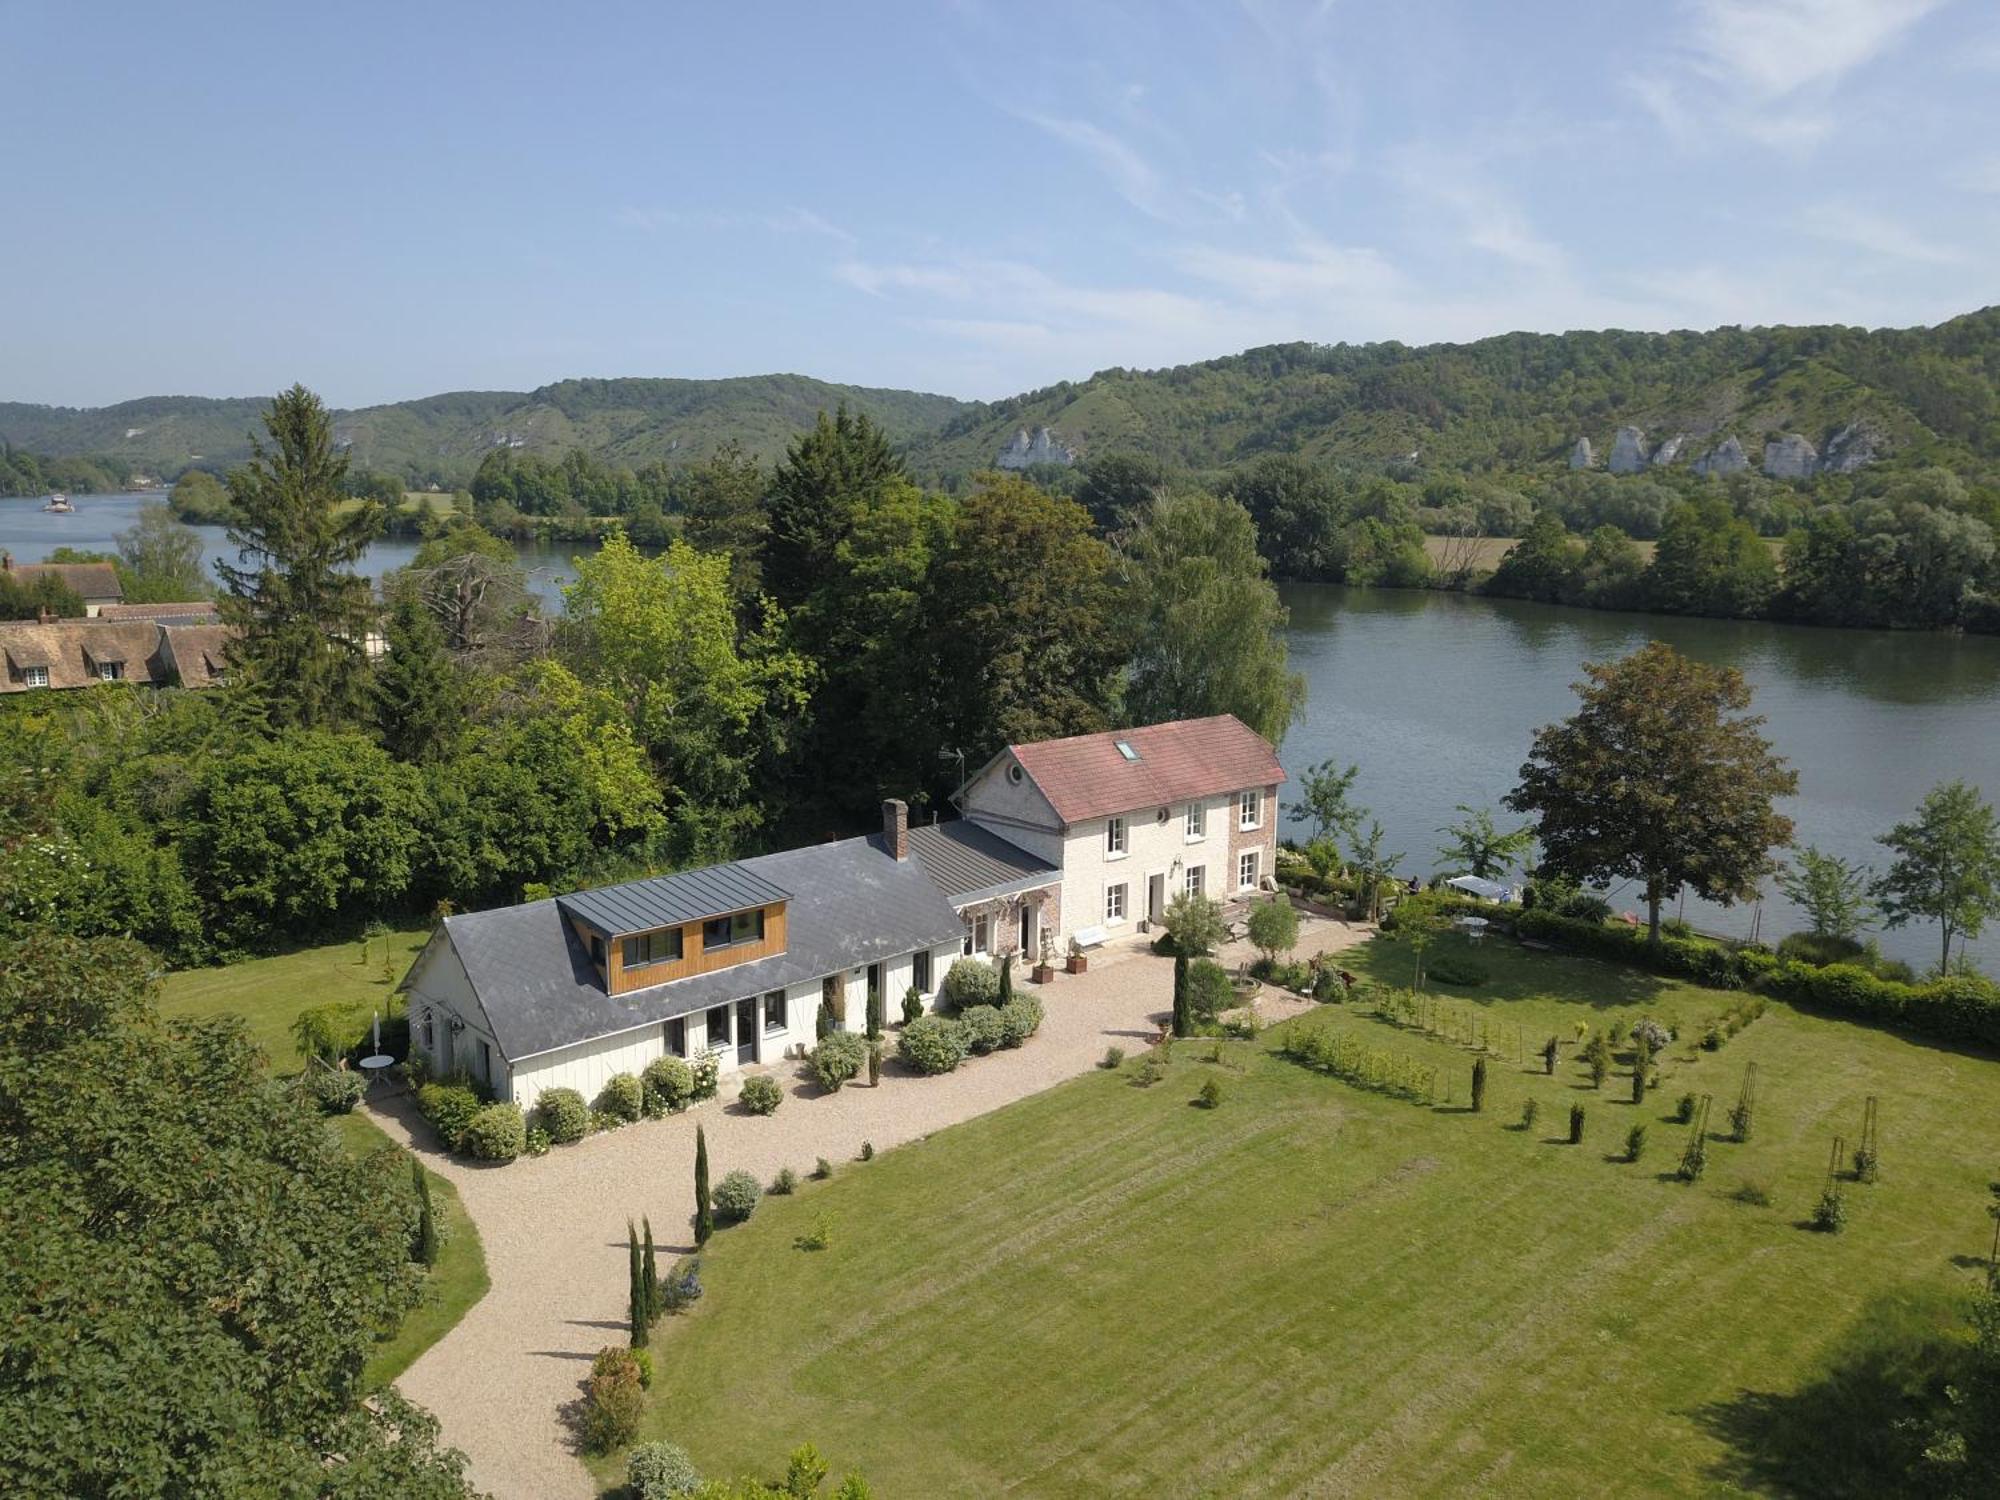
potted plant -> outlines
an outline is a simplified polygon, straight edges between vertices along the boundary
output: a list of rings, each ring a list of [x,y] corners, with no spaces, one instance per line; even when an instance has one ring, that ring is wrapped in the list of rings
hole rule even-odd
[[[1052,940],[1046,931],[1041,934],[1040,953],[1031,970],[1031,979],[1038,984],[1051,983],[1056,975],[1052,960]]]
[[[1066,969],[1069,974],[1076,975],[1088,972],[1088,958],[1073,935],[1069,941],[1066,963]]]

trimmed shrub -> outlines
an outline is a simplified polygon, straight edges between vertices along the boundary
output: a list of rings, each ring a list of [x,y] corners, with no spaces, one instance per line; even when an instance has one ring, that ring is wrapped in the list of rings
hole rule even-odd
[[[767,1191],[772,1196],[788,1196],[796,1192],[798,1181],[797,1175],[793,1169],[787,1167],[780,1170]]]
[[[902,1002],[902,1020],[906,1026],[924,1013],[922,992],[913,984],[905,992]]]
[[[970,1039],[966,1026],[958,1020],[927,1014],[906,1026],[898,1042],[898,1055],[919,1073],[934,1076],[954,1071],[967,1055]]]
[[[783,1089],[776,1079],[767,1075],[755,1075],[744,1080],[740,1092],[740,1100],[744,1108],[752,1114],[767,1116],[775,1113],[783,1100]]]
[[[1038,1031],[1046,1013],[1039,997],[1018,991],[1013,999],[999,1009],[1002,1026],[1001,1047],[1006,1048],[1017,1048]]]
[[[1677,1103],[1673,1118],[1676,1123],[1686,1124],[1692,1122],[1697,1106],[1696,1096],[1691,1093],[1684,1093]]]
[[[645,1114],[655,1118],[685,1108],[694,1098],[694,1073],[687,1061],[675,1056],[663,1056],[648,1063],[641,1076]]]
[[[366,1079],[356,1072],[311,1063],[300,1079],[301,1090],[316,1107],[327,1114],[349,1114],[358,1104],[366,1093]]]
[[[643,1115],[643,1089],[639,1079],[631,1073],[618,1073],[607,1080],[596,1102],[596,1109],[624,1123],[636,1122]]]
[[[536,1109],[542,1126],[555,1144],[568,1144],[581,1140],[589,1129],[589,1113],[580,1094],[574,1089],[558,1087],[544,1091],[538,1098]]]
[[[511,1161],[520,1155],[525,1148],[525,1130],[523,1117],[518,1107],[511,1103],[496,1103],[481,1108],[473,1117],[462,1134],[459,1148],[477,1160],[496,1162]]]
[[[952,963],[940,988],[940,1000],[946,1008],[959,1011],[976,1006],[993,1006],[999,998],[999,975],[994,967],[981,959],[961,958]]]
[[[970,1051],[976,1055],[983,1055],[994,1050],[1001,1044],[1005,1030],[999,1009],[991,1005],[977,1005],[961,1011],[959,1019],[965,1030]]]
[[[634,1500],[671,1500],[696,1493],[701,1483],[699,1474],[685,1450],[670,1442],[656,1441],[639,1445],[632,1450],[627,1463],[627,1487]]]
[[[1122,1066],[1125,1056],[1124,1050],[1114,1045],[1108,1048],[1105,1055],[1099,1064],[1100,1068],[1107,1070],[1115,1070]]]
[[[833,1169],[828,1159],[821,1157],[816,1159],[815,1167],[811,1175],[814,1179],[823,1181],[831,1178],[833,1174]]]
[[[1531,1132],[1536,1124],[1539,1112],[1538,1101],[1531,1097],[1524,1101],[1521,1114],[1521,1129],[1525,1132]]]
[[[1628,1130],[1625,1147],[1625,1158],[1627,1162],[1636,1163],[1641,1159],[1645,1148],[1647,1132],[1644,1124],[1635,1124]]]
[[[1840,1233],[1846,1226],[1848,1216],[1844,1196],[1837,1183],[1828,1183],[1812,1213],[1811,1223],[1815,1230],[1825,1233]]]
[[[1223,1097],[1223,1090],[1219,1081],[1213,1078],[1205,1080],[1194,1102],[1201,1108],[1212,1109],[1219,1107]]]
[[[713,1190],[712,1200],[718,1221],[727,1224],[739,1223],[747,1220],[752,1214],[761,1193],[760,1185],[750,1173],[740,1168],[727,1173]]]
[[[815,1048],[810,1060],[811,1071],[819,1086],[829,1091],[836,1091],[859,1074],[866,1064],[868,1056],[868,1041],[860,1034],[849,1032],[833,1032]]]
[[[1471,1108],[1473,1112],[1482,1112],[1484,1108],[1487,1083],[1487,1063],[1484,1056],[1479,1056],[1474,1063],[1471,1078]]]
[[[859,1159],[864,1162],[872,1161],[876,1152],[871,1141],[864,1140],[859,1155]]]
[[[1187,977],[1187,1001],[1191,1013],[1198,1022],[1212,1023],[1223,1010],[1231,1008],[1234,1003],[1234,995],[1227,971],[1213,959],[1200,958],[1190,961]],[[1302,965],[1278,965],[1273,972],[1288,972],[1288,987],[1302,988],[1309,983],[1309,976]],[[1300,969],[1299,983],[1289,983],[1291,969]]]
[[[1571,1106],[1569,1113],[1568,1142],[1573,1145],[1580,1145],[1583,1139],[1586,1114],[1583,1104],[1577,1103]]]
[[[482,1106],[472,1088],[462,1085],[436,1082],[427,1084],[418,1090],[418,1109],[449,1149],[458,1150],[460,1138]]]
[[[630,1350],[615,1345],[601,1352],[594,1362],[584,1395],[580,1425],[582,1444],[587,1452],[602,1455],[628,1443],[636,1434],[645,1404],[638,1366]]]

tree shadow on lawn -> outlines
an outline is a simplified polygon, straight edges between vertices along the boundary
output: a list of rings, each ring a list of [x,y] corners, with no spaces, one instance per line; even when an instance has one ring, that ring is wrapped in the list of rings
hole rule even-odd
[[[1874,1497],[1918,1492],[1912,1473],[1928,1438],[1924,1416],[1938,1409],[1944,1385],[1961,1378],[1966,1363],[1965,1342],[1954,1334],[1959,1312],[1951,1298],[1929,1287],[1889,1294],[1872,1300],[1841,1338],[1823,1368],[1795,1392],[1741,1391],[1736,1397],[1695,1409],[1695,1423],[1728,1450],[1710,1469],[1716,1481],[1764,1494],[1805,1497]]]

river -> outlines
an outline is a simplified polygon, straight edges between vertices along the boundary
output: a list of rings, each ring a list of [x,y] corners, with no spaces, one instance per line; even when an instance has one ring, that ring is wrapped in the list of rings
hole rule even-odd
[[[1738,668],[1754,689],[1753,710],[1767,716],[1766,732],[1799,774],[1799,792],[1781,807],[1795,821],[1797,842],[1882,867],[1885,853],[1874,839],[1910,813],[1932,783],[1958,777],[2000,796],[2000,639],[1850,630],[1604,612],[1440,593],[1287,584],[1291,660],[1309,684],[1305,712],[1282,745],[1282,761],[1292,774],[1325,758],[1360,765],[1354,796],[1385,826],[1385,848],[1405,853],[1401,873],[1430,875],[1438,867],[1438,829],[1457,804],[1496,806],[1515,783],[1536,728],[1572,713],[1582,662],[1611,660],[1657,638],[1700,661]],[[1773,940],[1803,924],[1789,902],[1772,889],[1761,905],[1723,910],[1689,898],[1686,917],[1704,929]],[[1920,968],[1936,963],[1936,929],[1926,926],[1878,934],[1885,951]],[[1967,951],[1989,973],[2000,969],[2000,936],[1992,931]],[[1611,893],[1619,909],[1640,909],[1640,895],[1628,886]]]
[[[1514,784],[1535,729],[1572,712],[1581,663],[1611,659],[1656,638],[1699,660],[1737,667],[1751,684],[1770,736],[1799,773],[1799,792],[1785,803],[1800,842],[1880,866],[1884,854],[1874,839],[1908,814],[1933,782],[1960,777],[2000,797],[2000,639],[1848,630],[1590,611],[1442,593],[1286,585],[1291,659],[1309,683],[1304,714],[1281,748],[1292,776],[1323,758],[1361,766],[1355,795],[1386,828],[1385,848],[1403,853],[1402,874],[1433,874],[1440,827],[1458,804],[1496,806]],[[153,495],[77,496],[74,515],[48,515],[32,500],[0,500],[0,546],[24,562],[40,560],[58,546],[107,551]],[[1690,899],[1685,914],[1704,929],[1774,939],[1801,924],[1789,903],[1773,889],[1761,905],[1724,910]],[[535,593],[556,608],[574,556],[595,550],[592,543],[551,548],[517,547]],[[1884,950],[1921,968],[1936,961],[1932,928],[1881,933]],[[416,541],[386,538],[370,547],[362,571],[374,578],[413,559]],[[2000,931],[1967,950],[1989,972],[2000,971]],[[210,561],[228,550],[221,528],[197,527]],[[1613,892],[1620,908],[1637,908],[1636,892]]]
[[[165,492],[72,496],[76,510],[68,515],[42,512],[42,499],[0,499],[0,546],[20,562],[41,561],[60,546],[95,551],[116,551],[116,534],[135,525],[141,505],[164,503]],[[576,578],[572,558],[597,551],[597,542],[538,547],[528,542],[514,546],[528,573],[529,589],[552,608],[560,608],[562,586]],[[370,546],[360,571],[372,579],[412,562],[421,542],[413,538],[382,538]],[[217,557],[235,561],[222,526],[197,526],[192,528],[202,539],[205,561],[211,572]]]

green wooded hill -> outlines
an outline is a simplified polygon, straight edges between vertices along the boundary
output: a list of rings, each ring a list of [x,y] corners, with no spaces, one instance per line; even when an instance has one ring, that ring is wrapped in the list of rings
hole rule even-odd
[[[790,374],[718,380],[568,380],[530,392],[460,392],[336,414],[360,467],[463,484],[486,452],[505,443],[548,456],[577,447],[618,466],[699,459],[730,438],[768,462],[819,411],[844,402],[882,424],[922,478],[951,479],[990,465],[1017,429],[1047,427],[1082,456],[1128,450],[1197,470],[1223,468],[1275,451],[1375,468],[1417,454],[1423,468],[1462,471],[1561,469],[1577,436],[1589,436],[1602,464],[1619,425],[1644,428],[1649,445],[1686,433],[1682,465],[1733,432],[1757,465],[1765,439],[1797,431],[1819,446],[1850,423],[1869,429],[1883,462],[1942,465],[1973,475],[2000,469],[2000,308],[1988,308],[1927,329],[1869,330],[1836,326],[1725,328],[1708,332],[1511,334],[1464,344],[1279,345],[1150,373],[1115,369],[989,404],[914,392],[836,385]],[[0,440],[40,454],[101,456],[170,475],[194,463],[219,468],[244,457],[264,400],[163,397],[89,410],[0,403]]]
[[[910,444],[933,433],[966,404],[949,397],[835,384],[793,374],[710,380],[650,379],[569,380],[528,392],[459,392],[336,413],[336,433],[360,468],[449,483],[468,482],[484,453],[504,444],[552,456],[578,448],[621,467],[703,457],[729,438],[769,463],[798,431],[810,427],[818,411],[842,404],[866,413],[899,443]],[[84,409],[0,402],[0,440],[39,455],[100,455],[169,477],[191,466],[223,468],[245,459],[268,398],[158,397]]]
[[[1989,308],[1928,329],[1870,331],[1836,326],[1725,328],[1709,332],[1510,334],[1466,344],[1278,345],[1163,371],[1113,370],[962,412],[916,455],[925,467],[948,474],[986,463],[1019,429],[1045,426],[1083,455],[1125,449],[1194,469],[1221,468],[1274,451],[1375,466],[1418,454],[1423,466],[1463,471],[1562,467],[1577,436],[1589,436],[1602,465],[1618,425],[1643,427],[1650,446],[1681,432],[1690,435],[1681,465],[1733,432],[1757,465],[1765,438],[1797,431],[1819,446],[1849,422],[1874,428],[1883,457],[1980,471],[2000,460],[2000,308]]]

